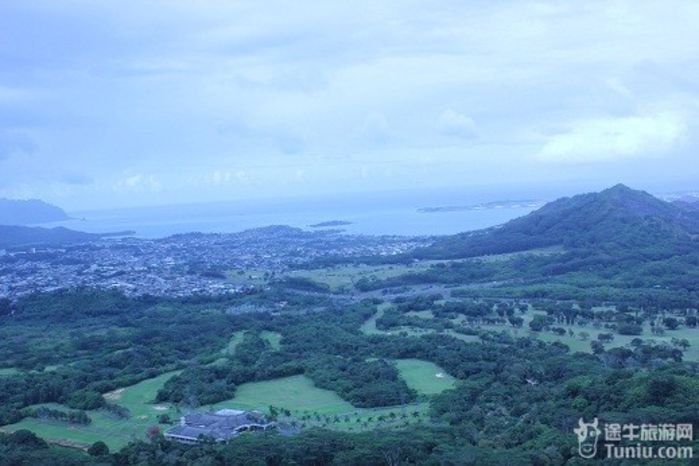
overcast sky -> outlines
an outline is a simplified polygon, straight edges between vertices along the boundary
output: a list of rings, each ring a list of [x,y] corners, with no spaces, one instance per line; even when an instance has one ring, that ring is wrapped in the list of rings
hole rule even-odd
[[[580,2],[434,1],[175,1],[18,0],[0,2],[0,197],[38,197],[72,209],[433,187],[557,184],[595,188],[619,182],[656,190],[699,188],[697,121],[699,106],[699,2],[592,1]]]

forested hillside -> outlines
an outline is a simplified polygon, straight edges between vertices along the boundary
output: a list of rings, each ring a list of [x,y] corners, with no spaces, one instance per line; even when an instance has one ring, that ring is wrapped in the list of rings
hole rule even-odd
[[[22,200],[0,199],[0,225],[23,225],[65,220],[69,218],[67,214],[60,208],[36,199],[28,200]]]
[[[98,239],[99,235],[82,232],[60,227],[50,228],[0,225],[0,248],[8,248],[22,246],[56,245]]]
[[[500,254],[556,245],[571,249],[597,249],[642,252],[663,250],[670,252],[698,246],[694,236],[699,232],[699,214],[671,203],[665,202],[642,191],[633,190],[623,185],[618,185],[598,193],[583,194],[554,201],[527,215],[511,221],[501,226],[475,232],[464,233],[437,240],[432,246],[416,251],[415,257],[423,259],[438,259],[472,257],[488,254]]]

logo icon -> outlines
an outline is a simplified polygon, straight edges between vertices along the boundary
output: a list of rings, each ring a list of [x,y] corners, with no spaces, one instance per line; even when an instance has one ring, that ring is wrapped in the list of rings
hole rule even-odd
[[[579,418],[578,427],[574,429],[574,433],[577,434],[579,444],[578,449],[579,455],[583,458],[589,459],[595,457],[597,452],[597,443],[601,431],[598,426],[598,418],[595,417],[593,422],[589,423],[584,422],[583,418]]]

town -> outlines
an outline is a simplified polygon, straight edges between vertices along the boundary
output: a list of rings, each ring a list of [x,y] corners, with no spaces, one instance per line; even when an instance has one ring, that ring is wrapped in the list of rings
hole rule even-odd
[[[144,239],[132,237],[108,238],[74,244],[49,247],[27,247],[0,251],[0,297],[14,299],[31,293],[83,287],[91,287],[117,290],[129,296],[151,295],[180,297],[194,295],[219,295],[245,292],[251,288],[250,282],[229,279],[230,275],[253,269],[265,274],[274,274],[325,256],[357,257],[375,255],[383,256],[404,253],[427,243],[428,239],[423,237],[382,236],[378,237],[346,235],[334,230],[308,232],[300,229],[282,226],[273,226],[227,234],[204,234],[196,233],[176,235],[162,239]]]

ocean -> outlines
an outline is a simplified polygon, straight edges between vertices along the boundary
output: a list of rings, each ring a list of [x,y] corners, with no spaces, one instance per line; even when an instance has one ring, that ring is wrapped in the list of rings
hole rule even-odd
[[[423,195],[367,195],[321,199],[317,198],[228,202],[68,212],[74,219],[42,225],[47,227],[58,226],[94,233],[118,232],[128,230],[143,238],[158,238],[180,233],[200,232],[207,233],[226,233],[273,225],[286,225],[311,231],[321,229],[310,227],[319,223],[336,221],[349,223],[328,228],[341,229],[350,234],[423,236],[427,235],[444,235],[490,227],[529,213],[541,204],[534,201],[515,201],[469,196],[455,196],[444,193],[433,193],[428,196]],[[435,211],[420,211],[427,208]]]

